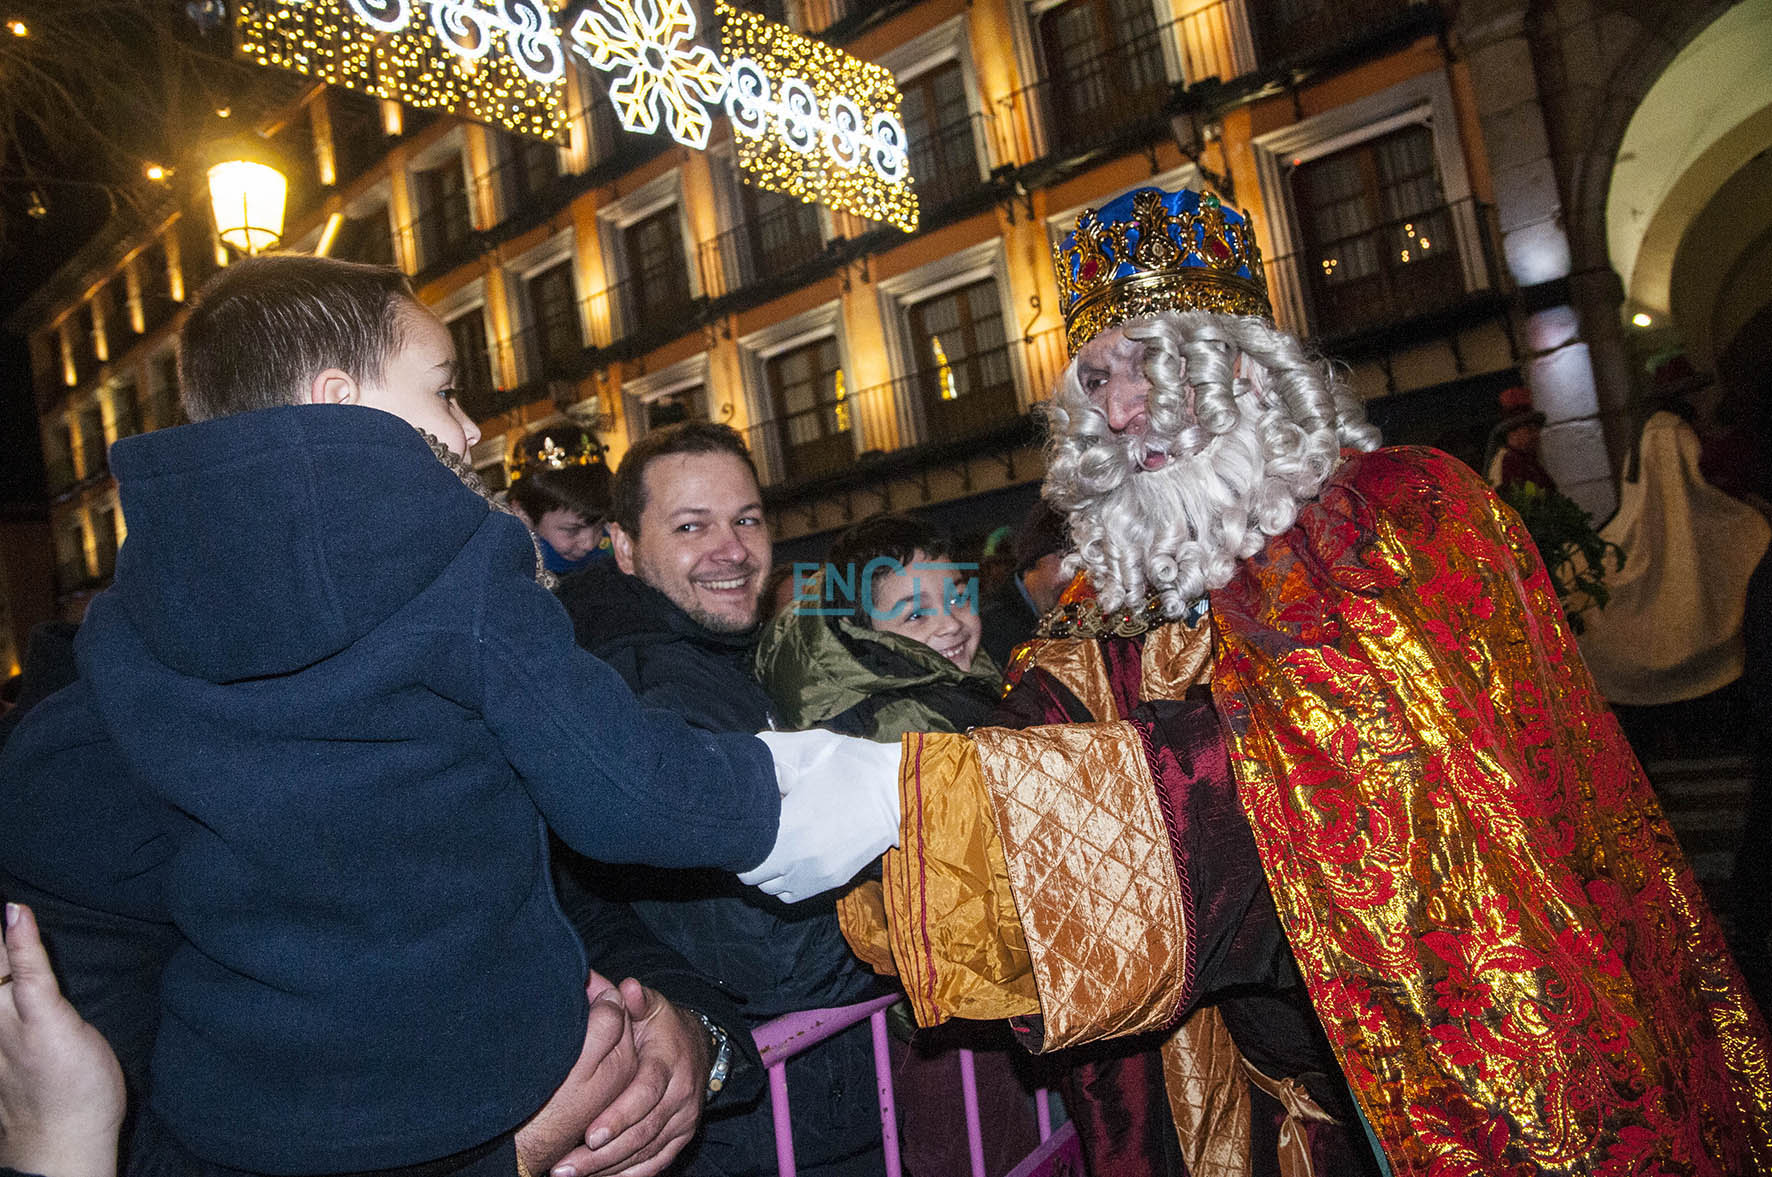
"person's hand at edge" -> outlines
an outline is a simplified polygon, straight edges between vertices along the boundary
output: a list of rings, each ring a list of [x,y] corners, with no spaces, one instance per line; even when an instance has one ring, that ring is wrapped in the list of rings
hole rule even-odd
[[[578,1177],[650,1177],[663,1171],[692,1139],[701,1115],[711,1063],[709,1035],[700,1020],[631,977],[621,983],[620,991],[632,1022],[640,1066],[633,1084],[587,1128],[584,1147],[576,1148],[553,1166],[556,1177],[564,1177],[568,1169]]]
[[[118,1137],[126,1105],[122,1072],[108,1043],[63,997],[47,957],[33,913],[26,905],[7,903],[4,910],[5,928],[0,958],[0,1000],[0,1164],[45,1177],[115,1177]]]
[[[632,1024],[620,991],[593,970],[586,987],[591,1001],[583,1048],[570,1073],[546,1104],[516,1134],[517,1157],[521,1171],[538,1176],[558,1166],[560,1159],[582,1141],[589,1125],[631,1087],[638,1069],[638,1053]]]

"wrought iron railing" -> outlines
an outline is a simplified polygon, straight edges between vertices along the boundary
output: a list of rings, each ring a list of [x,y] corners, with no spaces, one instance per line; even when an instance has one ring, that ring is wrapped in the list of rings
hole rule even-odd
[[[474,176],[476,228],[481,231],[490,230],[506,222],[551,211],[566,198],[567,173],[560,167],[556,150],[548,146],[547,151],[555,152],[554,165],[551,169],[545,163],[510,155],[488,170]]]
[[[1143,128],[1155,128],[1165,122],[1177,87],[1212,77],[1228,80],[1252,71],[1256,63],[1243,6],[1226,0],[1210,0],[1179,17],[1131,36],[1112,49],[1087,57],[1047,62],[1041,79],[1001,100],[1009,116],[1002,130],[1001,158],[1030,160],[1051,156],[1073,156],[1116,142]]]
[[[758,218],[742,221],[700,245],[698,250],[704,289],[714,298],[791,275],[821,258],[826,250],[816,209],[810,206],[784,205]]]
[[[55,494],[70,488],[78,481],[72,458],[63,454],[50,456],[46,461],[46,481],[49,492]]]
[[[841,384],[810,406],[754,423],[746,430],[749,447],[758,458],[765,485],[793,483],[834,475],[853,466],[861,455],[896,451],[918,445],[972,441],[1016,426],[1035,402],[1045,399],[1067,360],[1062,330],[1056,328],[975,354],[949,357],[946,363],[854,391]]]
[[[113,397],[113,422],[115,435],[118,439],[141,433],[141,415],[132,387],[127,394],[119,393]]]
[[[425,185],[415,184],[411,219],[399,228],[399,235],[413,244],[419,273],[435,272],[445,267],[467,261],[479,251],[478,231],[484,226],[478,224],[467,186],[439,197],[424,192]]]
[[[911,174],[923,217],[977,191],[981,183],[980,153],[984,152],[985,164],[983,171],[988,172],[996,132],[991,118],[986,113],[976,113],[934,129],[926,135],[912,135],[909,147]]]
[[[641,336],[667,337],[677,335],[687,330],[695,311],[695,297],[686,268],[664,265],[654,270],[632,275],[581,301],[582,318],[589,330],[591,345],[605,349],[619,341]]]
[[[1269,260],[1266,271],[1276,312],[1288,326],[1324,341],[1343,338],[1450,311],[1496,290],[1502,274],[1490,208],[1468,198],[1414,212]]]

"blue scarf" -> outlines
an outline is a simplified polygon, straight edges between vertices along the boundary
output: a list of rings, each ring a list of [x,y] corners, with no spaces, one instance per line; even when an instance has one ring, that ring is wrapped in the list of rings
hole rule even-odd
[[[611,554],[610,542],[606,534],[592,551],[577,560],[569,560],[558,552],[545,538],[536,533],[535,538],[540,548],[545,568],[559,578],[583,570],[602,558],[608,558]]]

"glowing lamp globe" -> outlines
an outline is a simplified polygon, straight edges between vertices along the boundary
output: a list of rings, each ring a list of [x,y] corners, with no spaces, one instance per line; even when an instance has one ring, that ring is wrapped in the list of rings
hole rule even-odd
[[[218,235],[223,242],[249,255],[273,248],[278,244],[283,226],[287,193],[287,180],[283,173],[266,164],[246,159],[229,159],[215,164],[208,169],[209,188]]]

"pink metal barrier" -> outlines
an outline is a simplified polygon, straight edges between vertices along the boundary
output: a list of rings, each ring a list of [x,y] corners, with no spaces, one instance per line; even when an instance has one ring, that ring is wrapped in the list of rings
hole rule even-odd
[[[866,1018],[871,1022],[886,1177],[902,1177],[895,1098],[885,1009],[898,999],[893,994],[854,1005],[792,1013],[758,1027],[753,1034],[768,1073],[780,1177],[796,1177],[788,1087],[784,1070],[787,1060]],[[1035,1092],[1036,1121],[1041,1144],[1009,1172],[995,1177],[1059,1177],[1082,1174],[1080,1145],[1070,1122],[1053,1132],[1048,1090]],[[961,1084],[971,1177],[994,1177],[986,1173],[973,1052],[962,1048],[960,1055]]]

